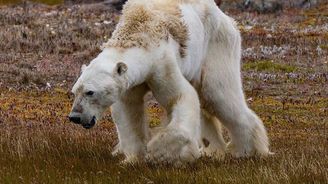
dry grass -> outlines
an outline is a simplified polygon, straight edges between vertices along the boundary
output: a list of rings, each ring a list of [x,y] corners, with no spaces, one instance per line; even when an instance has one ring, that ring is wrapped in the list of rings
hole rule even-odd
[[[202,159],[193,165],[178,169],[167,166],[155,166],[143,164],[134,166],[120,166],[121,157],[111,157],[111,151],[116,142],[115,128],[110,121],[110,116],[105,117],[106,121],[101,122],[95,129],[85,130],[68,122],[66,117],[70,107],[71,101],[64,91],[58,89],[54,91],[31,92],[3,90],[0,99],[1,118],[0,141],[0,183],[45,183],[82,183],[86,181],[90,183],[128,183],[132,181],[139,183],[153,182],[158,183],[223,183],[233,182],[238,183],[309,183],[313,182],[324,183],[328,178],[328,157],[327,153],[328,147],[328,129],[326,119],[328,100],[323,98],[318,98],[315,103],[310,101],[288,101],[284,103],[271,97],[254,97],[251,106],[263,119],[266,123],[272,143],[272,149],[276,154],[268,158],[235,159],[228,156],[224,161],[214,161],[207,158]],[[150,108],[149,112],[155,111]]]
[[[57,6],[53,7],[27,4],[28,9],[20,6],[0,8],[0,142],[0,183],[328,183],[328,72],[327,60],[328,44],[327,5],[304,11],[292,9],[286,10],[280,15],[260,15],[229,10],[229,14],[239,20],[244,40],[244,64],[243,68],[244,86],[249,104],[265,122],[275,155],[265,158],[234,159],[228,155],[223,161],[215,161],[205,157],[193,164],[182,168],[144,164],[132,166],[124,166],[120,164],[122,157],[111,157],[111,151],[118,139],[109,113],[94,129],[85,130],[68,122],[67,117],[71,103],[68,91],[75,79],[80,65],[87,62],[98,53],[98,46],[109,37],[119,15],[111,10],[88,6]],[[149,105],[151,126],[159,122],[158,116],[161,112],[156,105]],[[108,24],[103,21],[113,21]]]

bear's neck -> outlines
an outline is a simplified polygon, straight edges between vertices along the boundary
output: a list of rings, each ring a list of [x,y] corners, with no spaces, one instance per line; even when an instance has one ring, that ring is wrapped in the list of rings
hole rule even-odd
[[[125,76],[126,76],[127,88],[130,89],[147,81],[158,72],[163,72],[163,67],[167,66],[169,61],[175,63],[177,58],[179,57],[179,45],[173,39],[169,39],[169,41],[161,41],[158,46],[151,47],[147,49],[136,47],[127,49],[114,47],[106,48],[103,50],[103,54],[106,55],[106,60],[111,62],[115,64],[119,62],[124,62],[127,66],[127,70]]]
[[[113,48],[104,48],[101,54],[100,54],[104,59],[105,57],[104,62],[113,64],[111,65],[113,66],[109,67],[108,66],[109,73],[111,73],[118,62],[122,62],[126,64],[128,69],[124,75],[125,75],[125,79],[124,79],[127,84],[127,88],[129,89],[140,84],[144,83],[147,79],[149,77],[152,65],[153,55],[150,56],[149,52],[144,49],[138,48],[128,48],[130,49],[117,48],[111,47]]]

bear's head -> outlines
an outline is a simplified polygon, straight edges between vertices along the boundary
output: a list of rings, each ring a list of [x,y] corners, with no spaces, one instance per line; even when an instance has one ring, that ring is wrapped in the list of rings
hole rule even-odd
[[[121,95],[127,87],[127,78],[125,74],[127,70],[127,65],[122,62],[114,62],[106,61],[99,56],[91,62],[88,66],[82,66],[81,70],[81,74],[71,90],[75,97],[72,109],[69,115],[69,120],[74,123],[80,124],[87,129],[92,127],[95,125],[96,121],[100,119],[104,111],[119,99]]]

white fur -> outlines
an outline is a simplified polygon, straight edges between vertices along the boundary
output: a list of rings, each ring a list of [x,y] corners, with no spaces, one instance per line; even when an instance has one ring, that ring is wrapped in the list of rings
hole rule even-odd
[[[203,153],[210,156],[221,157],[224,153],[226,146],[221,133],[219,121],[229,130],[232,140],[230,151],[235,157],[249,156],[257,153],[263,155],[269,154],[267,135],[262,122],[247,106],[242,88],[240,67],[241,49],[241,38],[233,20],[218,9],[213,0],[195,0],[190,3],[186,0],[181,0],[180,7],[183,19],[189,30],[189,39],[187,45],[187,55],[182,59],[179,52],[179,44],[171,38],[161,41],[159,45],[147,49],[134,47],[126,49],[118,48],[105,48],[102,52],[85,70],[72,91],[84,84],[85,88],[99,90],[109,85],[121,84],[122,90],[118,97],[114,95],[108,104],[114,103],[112,107],[113,117],[116,124],[120,142],[117,149],[127,156],[126,162],[138,161],[145,156],[154,161],[164,161],[176,163],[192,161],[200,156],[199,148],[203,147]],[[169,124],[149,141],[148,127],[145,121],[143,96],[150,89],[155,97],[168,113]],[[127,65],[128,69],[124,76],[118,77],[113,74],[117,62],[123,62]],[[165,0],[130,0],[130,1],[143,3],[147,6],[153,2],[161,1],[165,4]],[[209,141],[209,146],[205,148],[200,144],[203,137]],[[202,119],[202,126],[200,126],[200,103],[203,110]],[[108,77],[101,76],[98,72],[107,73]],[[193,84],[194,88],[189,83]]]
[[[209,156],[218,159],[223,159],[225,154],[226,148],[226,144],[223,138],[221,130],[221,125],[217,118],[214,116],[210,114],[203,109],[201,121],[201,136],[203,144],[202,154],[206,156]]]

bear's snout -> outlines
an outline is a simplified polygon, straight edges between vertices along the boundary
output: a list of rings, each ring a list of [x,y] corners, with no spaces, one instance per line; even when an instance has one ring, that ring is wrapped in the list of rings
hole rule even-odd
[[[76,124],[81,124],[81,118],[76,116],[71,116],[70,114],[69,118],[69,122],[70,121]]]
[[[96,117],[94,115],[89,124],[82,124],[82,126],[86,129],[90,129],[91,128],[95,125],[96,121]]]

